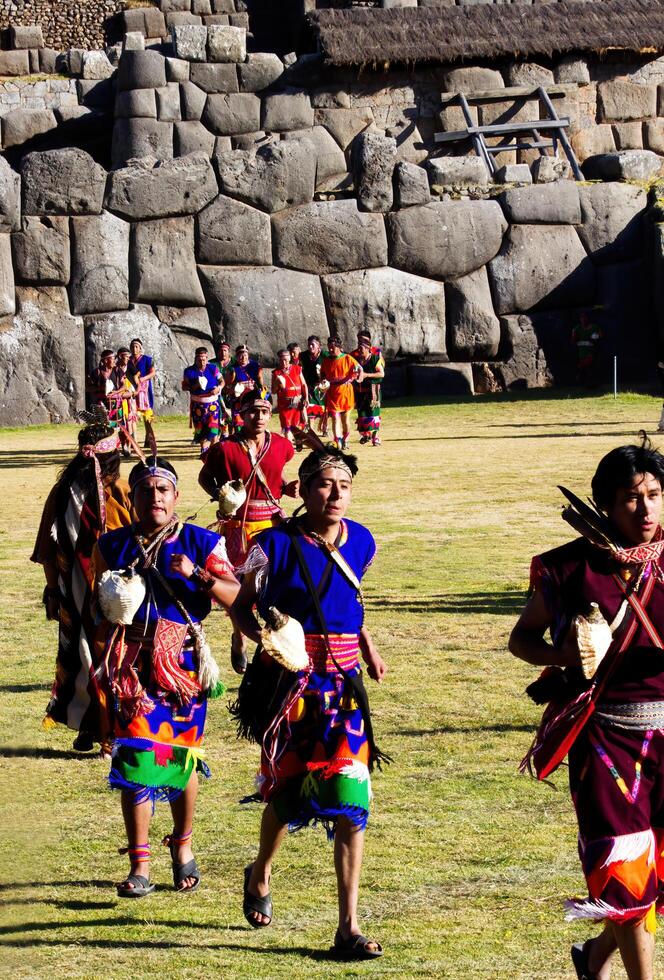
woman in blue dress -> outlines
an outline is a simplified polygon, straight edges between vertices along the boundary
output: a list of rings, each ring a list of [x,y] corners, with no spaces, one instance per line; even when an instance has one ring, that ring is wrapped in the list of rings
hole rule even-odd
[[[371,792],[370,770],[382,758],[373,739],[368,703],[361,677],[360,661],[364,659],[369,676],[380,683],[387,670],[364,623],[360,580],[374,558],[376,547],[371,533],[360,524],[345,519],[357,466],[355,459],[332,447],[312,452],[299,468],[300,490],[306,513],[260,534],[245,563],[243,583],[231,613],[242,631],[260,645],[262,633],[253,606],[269,622],[274,609],[299,621],[304,631],[309,667],[290,676],[294,682],[263,735],[259,789],[266,806],[262,820],[259,853],[254,863],[245,869],[244,915],[254,928],[268,926],[273,915],[269,887],[272,863],[287,830],[322,822],[334,840],[334,858],[338,884],[339,922],[333,949],[338,956],[359,959],[381,956],[380,944],[361,935],[357,917],[358,889]],[[267,653],[259,648],[250,670],[247,692],[253,676],[271,670]],[[241,694],[235,712],[242,721],[250,707]]]

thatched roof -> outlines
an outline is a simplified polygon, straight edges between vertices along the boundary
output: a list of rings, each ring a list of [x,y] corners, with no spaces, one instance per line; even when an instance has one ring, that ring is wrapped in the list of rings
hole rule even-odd
[[[326,64],[338,66],[377,64],[453,63],[461,61],[510,57],[555,56],[567,53],[615,50],[664,52],[664,0],[608,0],[592,3],[562,0],[562,2],[532,6],[516,5],[484,5],[380,9],[323,9],[310,14],[308,20]]]

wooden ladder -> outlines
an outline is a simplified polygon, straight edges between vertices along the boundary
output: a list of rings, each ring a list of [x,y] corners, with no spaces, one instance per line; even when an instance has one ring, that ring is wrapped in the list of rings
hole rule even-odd
[[[483,160],[491,177],[495,176],[497,169],[493,154],[524,149],[536,149],[545,157],[548,149],[553,149],[553,155],[558,156],[558,142],[562,146],[576,180],[583,180],[584,178],[566,132],[570,124],[569,117],[559,117],[549,94],[542,85],[535,88],[510,88],[474,93],[467,97],[463,92],[456,93],[448,100],[448,104],[456,102],[460,107],[467,125],[467,129],[435,134],[435,143],[442,144],[471,139],[477,156]],[[468,98],[475,102],[533,97],[536,94],[549,116],[541,120],[487,125],[475,125],[471,115]],[[485,136],[509,137],[514,136],[521,138],[519,142],[487,146]],[[551,140],[542,139],[541,132],[551,135]]]

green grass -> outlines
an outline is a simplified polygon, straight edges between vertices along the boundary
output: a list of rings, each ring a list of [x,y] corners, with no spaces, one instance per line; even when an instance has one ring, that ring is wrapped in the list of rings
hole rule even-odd
[[[387,949],[380,963],[335,965],[322,957],[335,930],[335,894],[331,850],[322,832],[305,831],[287,839],[274,874],[275,923],[268,931],[251,932],[241,915],[242,866],[254,855],[260,809],[237,802],[252,789],[258,749],[237,741],[223,701],[211,703],[205,744],[214,778],[202,787],[194,841],[205,882],[197,894],[185,899],[171,891],[167,853],[157,843],[169,829],[168,808],[159,807],[152,832],[156,894],[136,903],[117,900],[112,883],[123,875],[127,860],[115,854],[123,839],[118,800],[105,786],[106,764],[70,755],[72,733],[39,728],[52,677],[56,633],[40,610],[41,570],[28,561],[43,500],[76,439],[74,426],[3,430],[0,439],[0,722],[3,781],[1,862],[3,910],[0,936],[3,964],[16,977],[200,976],[313,978],[376,976],[547,980],[570,977],[569,944],[590,930],[563,922],[561,899],[583,890],[564,769],[555,778],[557,789],[535,783],[516,772],[539,715],[521,692],[536,672],[508,656],[505,642],[525,595],[530,556],[569,537],[560,515],[559,481],[584,495],[599,456],[658,422],[660,404],[644,395],[581,397],[542,393],[525,398],[495,397],[425,406],[411,401],[387,406],[383,448],[356,447],[362,463],[350,516],[369,525],[379,542],[379,556],[366,581],[367,620],[391,669],[384,684],[370,690],[379,742],[396,761],[374,779],[375,809],[370,820],[360,902],[362,923]],[[194,513],[205,501],[195,482],[198,467],[183,419],[158,421],[161,448],[181,472],[182,516]],[[214,614],[210,631],[232,695],[237,684],[228,664],[229,628],[225,616]],[[212,520],[212,506],[206,505],[198,522]]]

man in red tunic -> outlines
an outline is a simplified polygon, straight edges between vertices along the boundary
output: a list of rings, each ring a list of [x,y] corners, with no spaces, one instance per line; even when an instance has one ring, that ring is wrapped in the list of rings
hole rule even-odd
[[[277,406],[282,433],[290,442],[295,442],[291,433],[292,428],[306,427],[307,423],[306,409],[308,397],[307,385],[299,362],[293,362],[291,352],[287,349],[283,349],[278,352],[279,360],[279,367],[272,372],[272,394],[277,396]]]
[[[289,440],[268,430],[272,409],[264,389],[257,387],[243,394],[239,407],[243,425],[242,434],[211,446],[199,475],[199,483],[213,499],[218,499],[220,489],[228,482],[240,480],[244,484],[246,500],[233,515],[227,517],[219,513],[219,532],[224,536],[229,559],[236,570],[244,563],[251,539],[261,531],[274,526],[282,520],[284,515],[280,505],[281,495],[298,496],[298,481],[284,482],[283,470],[295,453]],[[231,648],[231,662],[236,673],[244,673],[246,666],[246,642],[240,631],[234,631]]]

